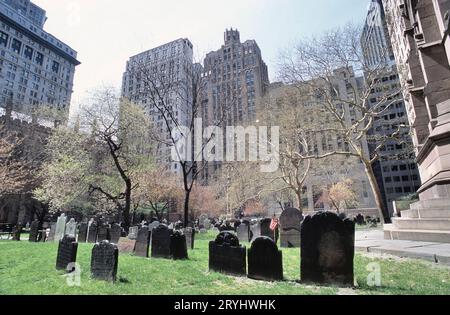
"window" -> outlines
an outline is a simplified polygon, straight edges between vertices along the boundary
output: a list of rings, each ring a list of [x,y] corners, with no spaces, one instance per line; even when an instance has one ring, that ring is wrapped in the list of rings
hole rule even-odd
[[[403,165],[405,164],[401,165],[400,166],[400,170],[402,171],[406,171],[407,169],[407,165]]]
[[[391,183],[392,182],[392,178],[390,177],[386,177],[385,180],[386,183]]]
[[[392,171],[394,172],[398,171],[398,166],[396,165],[394,166],[392,166]]]
[[[15,39],[14,38],[11,46],[12,50],[18,54],[20,54],[22,44],[19,40]]]
[[[404,182],[408,182],[409,180],[409,176],[402,176],[402,181]]]
[[[53,62],[52,66],[52,70],[54,73],[58,73],[59,72],[59,68],[60,66],[58,62],[54,61]]]
[[[400,182],[401,180],[399,176],[394,176],[394,182]]]
[[[403,191],[402,187],[397,187],[396,189],[395,187],[395,192],[399,194],[403,193]]]
[[[412,191],[411,192],[411,187],[404,187],[404,192],[407,193],[411,193]]]
[[[9,37],[8,34],[5,33],[0,31],[0,45],[3,45],[5,48],[7,45]]]
[[[24,57],[30,60],[32,60],[33,50],[31,47],[27,46],[26,47],[24,53]]]

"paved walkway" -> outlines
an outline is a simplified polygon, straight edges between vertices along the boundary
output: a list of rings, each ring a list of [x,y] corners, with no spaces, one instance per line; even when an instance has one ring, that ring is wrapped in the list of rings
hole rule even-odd
[[[394,240],[385,240],[383,230],[360,230],[356,232],[355,246],[357,251],[379,254],[387,254],[400,257],[412,258],[425,260],[446,265],[450,265],[450,244],[425,242]]]

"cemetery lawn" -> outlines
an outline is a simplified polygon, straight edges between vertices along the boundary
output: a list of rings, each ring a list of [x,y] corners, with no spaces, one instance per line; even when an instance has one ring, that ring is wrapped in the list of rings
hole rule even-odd
[[[324,287],[300,284],[296,282],[300,277],[299,263],[300,265],[299,249],[283,249],[284,274],[286,281],[273,283],[250,280],[244,277],[239,278],[208,271],[208,242],[215,237],[212,233],[197,237],[195,250],[189,252],[190,261],[176,261],[160,259],[148,259],[126,255],[119,256],[118,281],[114,284],[90,279],[90,260],[93,244],[79,244],[77,260],[81,267],[81,286],[68,287],[64,273],[55,270],[57,243],[30,243],[24,240],[20,242],[0,241],[0,295],[23,295],[27,294],[62,295],[121,295],[125,294],[142,295],[312,295],[334,295],[339,293],[364,295],[369,294],[408,295],[450,294],[450,268],[432,265],[426,262],[410,260],[370,258],[357,253],[355,260],[355,278],[359,284],[356,289],[344,290],[334,287]],[[369,272],[366,265],[377,261],[381,267],[382,286],[371,288],[365,283]]]

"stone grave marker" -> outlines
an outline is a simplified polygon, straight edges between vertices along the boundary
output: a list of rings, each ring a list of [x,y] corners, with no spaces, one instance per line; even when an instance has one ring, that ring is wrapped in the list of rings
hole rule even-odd
[[[121,226],[118,224],[113,224],[110,229],[110,242],[114,244],[118,244],[119,240],[121,236],[122,230]]]
[[[250,242],[250,228],[249,224],[242,222],[237,228],[237,235],[239,239],[240,242]]]
[[[86,243],[87,239],[88,225],[88,223],[81,223],[79,227],[78,236],[78,242],[81,243]]]
[[[130,227],[129,230],[128,238],[132,240],[136,240],[138,235],[139,227],[135,226],[134,227]]]
[[[256,280],[275,281],[279,281],[283,280],[282,252],[278,250],[276,243],[271,238],[262,236],[255,239],[252,243],[251,247],[248,251],[248,277]]]
[[[278,242],[279,232],[279,228],[277,227],[275,231],[272,231],[270,228],[270,224],[271,226],[272,219],[266,218],[267,219],[262,219],[260,222],[260,236],[263,236],[268,237],[275,241],[276,244]]]
[[[204,222],[204,224],[203,224],[205,229],[208,230],[210,230],[212,226],[211,221],[208,219],[207,218]]]
[[[70,236],[66,235],[59,242],[57,257],[56,264],[56,269],[61,270],[65,270],[71,272],[74,270],[67,270],[69,264],[76,262],[78,243],[76,241],[75,237]]]
[[[108,226],[106,225],[101,225],[103,226],[98,227],[97,236],[97,242],[99,243],[106,240],[110,241],[110,231]]]
[[[301,223],[303,220],[303,216],[301,212],[297,209],[293,208],[288,208],[283,211],[280,217],[280,248],[300,248],[301,244]]]
[[[192,250],[194,249],[195,237],[195,229],[190,227],[184,229],[184,232],[186,240],[187,248]]]
[[[72,237],[76,237],[77,223],[76,223],[74,218],[71,218],[67,224],[66,223],[65,235],[68,235]]]
[[[15,225],[12,231],[12,240],[15,241],[19,241],[21,240],[21,236],[22,228],[20,225],[16,225],[16,227]]]
[[[93,279],[101,280],[106,281],[115,282],[117,277],[118,261],[118,255],[119,251],[117,246],[113,244],[106,240],[99,243],[95,244],[92,251],[91,262],[91,275]]]
[[[47,240],[49,242],[54,242],[56,229],[56,223],[52,223],[50,227],[50,231],[48,235]]]
[[[130,254],[134,253],[136,242],[136,240],[131,240],[127,238],[121,237],[119,240],[117,245],[119,250],[119,254]]]
[[[88,237],[87,242],[90,243],[96,243],[97,241],[97,231],[98,233],[97,223],[91,219],[88,225]]]
[[[261,227],[259,222],[252,224],[250,228],[252,237],[251,240],[257,239],[256,238],[261,236]]]
[[[35,220],[37,221],[33,221],[30,228],[29,237],[29,241],[32,242],[38,242],[39,236],[39,221]]]
[[[170,251],[171,233],[167,225],[161,224],[152,231],[151,252],[151,257],[158,258],[170,258]]]
[[[181,260],[188,259],[188,255],[186,238],[182,231],[175,231],[170,237],[170,253],[172,257],[172,259],[177,260]]]
[[[47,241],[47,229],[43,229],[38,231],[38,241],[43,243]]]
[[[65,214],[64,213],[60,215],[57,220],[55,233],[54,240],[55,242],[59,242],[65,235],[66,224],[67,218]]]
[[[354,286],[354,278],[353,267],[355,248],[355,223],[349,219],[341,220],[335,213],[329,212],[322,212],[312,216],[308,216],[305,220],[302,226],[301,263],[301,278],[302,282],[310,282],[322,284],[332,284]]]
[[[240,246],[238,237],[231,232],[222,232],[216,237],[215,241],[211,241],[209,244],[209,269],[217,272],[235,275],[246,275],[246,247]]]
[[[144,227],[140,229],[139,229],[135,246],[134,253],[136,256],[148,258],[149,256],[149,248],[150,234],[149,229],[148,227]]]

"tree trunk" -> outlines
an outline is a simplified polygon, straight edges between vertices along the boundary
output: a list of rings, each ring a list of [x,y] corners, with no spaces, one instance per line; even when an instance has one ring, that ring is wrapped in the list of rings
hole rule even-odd
[[[184,226],[187,227],[188,227],[189,221],[189,207],[190,195],[191,191],[190,190],[186,190],[185,192],[184,209]]]
[[[126,182],[125,202],[125,206],[123,210],[123,216],[125,228],[126,231],[128,231],[131,225],[130,218],[131,204],[131,200],[132,184],[130,179],[127,179]]]
[[[300,190],[296,190],[296,195],[298,208],[301,212],[302,210],[302,193],[301,188]]]
[[[373,171],[372,167],[370,163],[364,163],[367,176],[371,187],[374,194],[376,204],[380,215],[380,219],[383,218],[386,224],[390,224],[391,223],[391,219],[389,214],[387,210],[384,205],[382,195],[376,179],[376,177]]]

